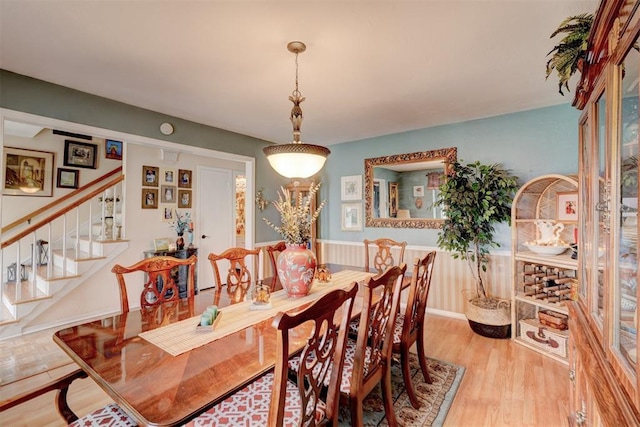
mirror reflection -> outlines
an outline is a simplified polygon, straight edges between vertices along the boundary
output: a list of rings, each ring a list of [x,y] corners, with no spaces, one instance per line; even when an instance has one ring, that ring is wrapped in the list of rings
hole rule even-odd
[[[419,228],[439,228],[443,217],[441,208],[434,206],[434,202],[437,198],[439,192],[438,188],[445,178],[448,165],[457,159],[457,148],[446,148],[442,149],[365,159],[365,207],[366,225],[374,227]]]

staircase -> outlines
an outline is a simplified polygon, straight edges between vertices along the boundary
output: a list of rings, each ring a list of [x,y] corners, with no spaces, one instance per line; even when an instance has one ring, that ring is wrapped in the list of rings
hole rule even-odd
[[[121,173],[107,182],[113,171],[66,196],[66,200],[52,202],[56,206],[49,206],[1,229],[3,237],[14,227],[12,235],[1,243],[0,267],[2,282],[0,289],[0,340],[23,334],[35,319],[99,271],[112,265],[114,259],[128,248],[129,242],[123,238],[123,206],[116,204],[116,209],[112,204],[108,219],[109,225],[105,225],[105,208],[102,200],[115,194],[122,194],[124,177]]]

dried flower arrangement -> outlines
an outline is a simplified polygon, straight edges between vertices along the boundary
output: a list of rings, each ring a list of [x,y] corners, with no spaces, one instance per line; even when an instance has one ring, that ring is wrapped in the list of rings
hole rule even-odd
[[[184,215],[180,215],[176,210],[175,215],[176,220],[170,223],[170,227],[175,230],[178,235],[185,234],[183,233],[192,229],[192,221],[190,217],[190,213],[186,212]]]
[[[281,193],[278,193],[278,200],[272,202],[275,207],[280,214],[281,218],[281,225],[277,226],[267,219],[263,218],[266,223],[282,236],[287,244],[305,244],[311,240],[311,226],[317,219],[320,212],[326,203],[326,200],[322,201],[313,213],[311,210],[311,202],[320,188],[321,183],[315,184],[311,183],[308,194],[304,197],[300,192],[296,200],[292,200],[291,192],[283,187],[281,187]]]

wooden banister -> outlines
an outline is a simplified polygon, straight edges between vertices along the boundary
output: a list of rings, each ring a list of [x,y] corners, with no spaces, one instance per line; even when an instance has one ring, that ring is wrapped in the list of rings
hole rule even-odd
[[[3,234],[25,222],[30,222],[35,217],[45,212],[54,208],[69,199],[72,198],[98,183],[107,179],[113,175],[123,171],[121,166],[101,176],[58,199],[38,209],[2,228],[0,231]]]
[[[110,181],[102,185],[68,206],[30,226],[20,233],[4,242],[0,246],[0,250],[12,244],[45,225],[51,222],[99,194],[111,187],[117,184],[125,179],[125,175],[121,175]]]

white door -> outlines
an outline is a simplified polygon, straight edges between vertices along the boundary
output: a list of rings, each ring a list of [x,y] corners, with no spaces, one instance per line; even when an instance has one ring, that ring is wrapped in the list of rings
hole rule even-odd
[[[198,289],[206,289],[214,286],[215,282],[211,265],[207,258],[210,253],[218,254],[229,248],[234,246],[235,228],[234,220],[235,198],[235,192],[232,178],[234,173],[230,170],[206,167],[200,166],[198,170],[198,202],[194,243],[198,245]]]

